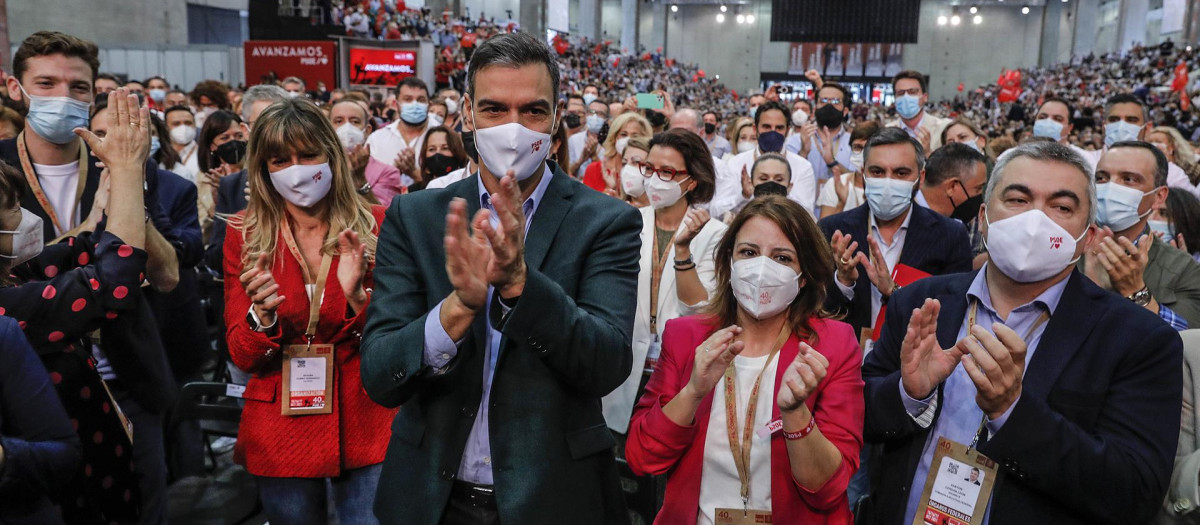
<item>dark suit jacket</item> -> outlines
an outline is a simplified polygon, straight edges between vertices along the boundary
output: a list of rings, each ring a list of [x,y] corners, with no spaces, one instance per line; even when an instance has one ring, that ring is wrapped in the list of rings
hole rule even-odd
[[[101,328],[101,338],[104,343],[105,353],[119,377],[121,387],[128,390],[142,407],[153,412],[161,411],[168,406],[176,391],[156,324],[147,303],[143,299],[139,308],[119,316]],[[154,227],[170,241],[174,241],[171,223],[158,204],[158,168],[152,161],[147,160],[145,174],[145,207]],[[97,157],[89,156],[87,178],[81,200],[81,220],[90,213],[102,170],[96,165]],[[44,237],[47,242],[56,237],[53,224],[31,191],[26,191],[20,206],[40,216],[44,223]],[[17,151],[16,139],[0,141],[0,159],[15,167],[18,171],[22,170]]]
[[[248,203],[245,197],[244,188],[247,183],[248,175],[246,169],[235,174],[222,178],[219,184],[217,202],[214,209],[217,214],[235,214],[240,211],[246,209]],[[227,227],[227,222],[218,215],[213,219],[212,234],[209,244],[205,249],[204,260],[207,268],[219,273],[223,271],[223,248]]]
[[[635,209],[574,182],[554,165],[554,175],[532,221],[525,243],[528,280],[521,298],[505,319],[490,320],[504,334],[491,392],[490,432],[497,505],[503,523],[556,523],[569,517],[576,524],[629,522],[615,467],[614,440],[602,417],[600,399],[626,380],[632,368],[631,335],[635,307],[641,220]],[[397,197],[389,208],[378,244],[375,286],[362,341],[362,376],[366,391],[374,401],[389,407],[399,406],[374,508],[382,523],[437,524],[447,501],[482,394],[482,372],[486,349],[486,315],[479,315],[443,375],[423,365],[424,327],[428,313],[453,290],[446,275],[443,241],[444,220],[451,198],[465,198],[471,217],[480,208],[477,174],[441,190],[425,190]]]
[[[204,315],[201,307],[198,282],[194,267],[200,260],[203,253],[200,227],[197,214],[197,187],[191,182],[169,171],[159,170],[158,196],[160,205],[168,215],[172,226],[171,237],[179,263],[179,283],[170,293],[159,293],[148,287],[144,293],[154,313],[170,366],[176,380],[182,382],[193,376],[202,364],[208,350],[208,338]]]
[[[899,262],[933,275],[939,275],[970,271],[972,267],[971,247],[966,230],[961,222],[946,217],[914,203],[911,209],[911,216]],[[847,300],[833,281],[829,283],[825,307],[828,311],[845,314],[844,321],[850,324],[858,335],[864,327],[871,327],[871,283],[864,269],[860,266],[858,279],[855,283],[853,300]],[[859,207],[819,220],[819,226],[827,239],[831,239],[835,231],[839,230],[844,234],[850,234],[853,240],[858,242],[857,251],[869,255],[868,233],[869,225],[869,206],[865,203]]]
[[[994,525],[1041,523],[1068,524],[1131,524],[1148,522],[1161,504],[1170,479],[1180,424],[1182,389],[1182,344],[1176,332],[1156,315],[1094,285],[1081,272],[1073,271],[1058,305],[1026,369],[1022,394],[1001,430],[978,446],[982,453],[998,462],[1000,471],[994,491],[990,523]],[[966,291],[976,273],[927,278],[903,289],[891,300],[881,338],[863,365],[866,407],[865,440],[881,445],[882,453],[871,465],[873,510],[877,512],[866,523],[900,524],[908,496],[912,479],[930,430],[919,428],[903,407],[900,390],[900,347],[912,310],[931,297],[942,302],[936,338],[944,349],[954,345],[968,306]]]

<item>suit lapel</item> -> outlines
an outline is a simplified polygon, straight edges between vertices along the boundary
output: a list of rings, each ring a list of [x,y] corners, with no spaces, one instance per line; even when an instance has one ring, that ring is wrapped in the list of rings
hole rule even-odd
[[[1026,367],[1023,386],[1026,390],[1037,393],[1039,397],[1045,398],[1067,363],[1080,348],[1096,322],[1105,312],[1096,310],[1102,307],[1103,302],[1094,300],[1093,293],[1082,283],[1083,275],[1075,269],[1068,278],[1069,280],[1054,314],[1049,321],[1033,356]]]
[[[938,295],[937,299],[941,306],[941,313],[938,320],[937,337],[939,343],[943,349],[950,348],[958,342],[958,334],[962,327],[968,306],[966,292],[978,271],[968,274],[964,274],[962,279],[958,279],[950,286],[951,291]]]
[[[923,263],[926,258],[928,248],[934,244],[932,236],[937,234],[933,228],[934,223],[930,218],[919,205],[914,200],[910,212],[912,216],[909,222],[909,226],[906,231],[904,245],[898,262],[915,268]]]
[[[567,180],[566,175],[555,166],[552,166],[552,178],[542,198],[542,202],[537,204],[537,208],[525,239],[525,255],[527,267],[541,269],[550,247],[563,219],[571,207],[570,199],[575,189],[572,182]]]
[[[478,180],[479,172],[456,184],[458,188],[455,196],[464,199],[467,204],[467,222],[471,222],[475,215],[481,208],[481,199]],[[481,349],[486,346],[487,315],[476,315],[471,327],[471,332]],[[443,266],[445,265],[443,251]]]

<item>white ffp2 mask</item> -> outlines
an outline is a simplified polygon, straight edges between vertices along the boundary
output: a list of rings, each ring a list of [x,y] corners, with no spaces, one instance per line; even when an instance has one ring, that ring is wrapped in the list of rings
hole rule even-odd
[[[475,144],[481,160],[497,179],[503,177],[509,170],[513,171],[517,180],[525,180],[531,177],[546,158],[552,144],[551,135],[532,130],[516,122],[475,130]]]
[[[620,174],[622,188],[625,194],[635,198],[640,197],[646,193],[645,186],[645,178],[636,166],[631,164],[623,167]]]
[[[989,227],[984,241],[991,261],[1005,275],[1019,283],[1032,283],[1050,278],[1078,260],[1075,254],[1077,244],[1087,233],[1087,229],[1078,237],[1072,238],[1067,230],[1056,223],[1040,210],[1035,209],[992,223],[985,212],[985,220]]]
[[[307,208],[311,207],[323,199],[330,192],[332,181],[332,173],[328,163],[311,165],[295,164],[287,168],[274,172],[269,172],[272,184],[285,200],[297,206]]]
[[[16,229],[11,231],[4,231],[0,230],[0,234],[12,234],[11,254],[0,254],[0,258],[13,260],[12,266],[17,266],[34,258],[41,253],[44,247],[43,236],[43,222],[41,218],[25,208],[21,208],[22,218]]]
[[[735,297],[742,309],[757,319],[770,318],[786,310],[797,296],[800,290],[799,279],[801,274],[788,267],[765,256],[750,258],[732,262],[730,281]]]

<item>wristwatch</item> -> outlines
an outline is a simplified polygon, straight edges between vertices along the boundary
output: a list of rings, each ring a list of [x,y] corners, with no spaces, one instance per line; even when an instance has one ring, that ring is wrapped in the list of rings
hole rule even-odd
[[[1152,299],[1152,297],[1147,287],[1143,287],[1142,289],[1126,297],[1139,306],[1146,307]]]
[[[838,165],[838,163],[835,159],[835,161],[827,163],[826,164],[827,168],[831,169]]]

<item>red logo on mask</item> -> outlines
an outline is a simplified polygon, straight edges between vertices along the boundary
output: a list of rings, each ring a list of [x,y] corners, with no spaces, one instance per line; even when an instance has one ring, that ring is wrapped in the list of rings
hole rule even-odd
[[[771,297],[770,293],[766,292],[761,292],[759,299],[759,304],[764,305],[771,303]]]
[[[1063,237],[1050,237],[1050,245],[1051,249],[1056,249],[1060,248],[1063,242]]]
[[[314,182],[320,181],[322,178],[322,172],[318,171],[312,178],[313,178]]]
[[[539,139],[539,140],[531,144],[532,151],[534,152],[538,152],[542,146],[543,140]]]

